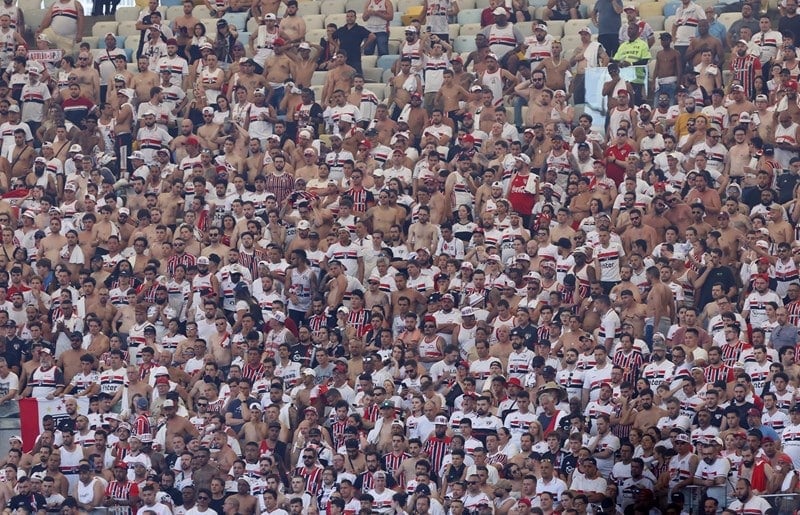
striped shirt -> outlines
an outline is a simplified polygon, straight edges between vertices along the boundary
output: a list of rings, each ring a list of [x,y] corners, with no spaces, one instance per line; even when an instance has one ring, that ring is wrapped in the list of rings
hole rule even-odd
[[[196,256],[186,253],[171,256],[168,260],[167,265],[167,270],[169,275],[172,276],[174,275],[175,269],[178,265],[183,265],[187,268],[196,264]]]
[[[126,480],[122,482],[114,480],[110,482],[106,488],[105,495],[115,501],[126,501],[133,497],[138,497],[139,493],[139,489],[137,484]],[[116,515],[122,515],[123,512],[127,512],[130,515],[135,512],[136,506],[115,508],[113,510]],[[121,457],[116,458],[121,459]]]
[[[276,197],[277,203],[280,205],[285,199],[289,197],[294,190],[294,178],[290,175],[286,173],[277,174],[271,173],[266,176],[266,191],[273,193]]]
[[[445,455],[449,453],[451,442],[451,438],[446,436],[442,438],[439,438],[434,435],[431,435],[424,444],[423,450],[427,455],[432,466],[432,470],[436,471],[440,470]]]
[[[749,98],[753,97],[754,87],[754,81],[755,77],[761,74],[762,65],[758,58],[749,54],[743,57],[733,54],[731,60],[731,70],[733,73],[733,79],[739,81],[745,90],[745,95]]]

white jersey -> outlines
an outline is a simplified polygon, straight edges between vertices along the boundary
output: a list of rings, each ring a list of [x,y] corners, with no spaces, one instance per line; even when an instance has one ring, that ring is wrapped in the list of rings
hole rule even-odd
[[[599,262],[600,266],[600,282],[621,282],[620,271],[620,264],[621,258],[625,256],[625,252],[621,244],[610,241],[608,247],[604,247],[600,244],[594,245],[594,254]]]
[[[766,304],[769,302],[775,302],[779,307],[783,307],[783,300],[774,292],[770,290],[763,294],[756,291],[751,292],[744,301],[743,311],[749,311],[749,318],[750,324],[754,327],[762,327],[768,320],[766,313]]]
[[[800,424],[796,425],[792,424],[785,427],[781,435],[782,445],[783,451],[792,458],[793,464],[795,469],[800,468]]]
[[[781,437],[784,431],[791,423],[790,418],[787,414],[780,410],[776,410],[774,414],[770,414],[766,411],[762,413],[762,425],[772,428]]]

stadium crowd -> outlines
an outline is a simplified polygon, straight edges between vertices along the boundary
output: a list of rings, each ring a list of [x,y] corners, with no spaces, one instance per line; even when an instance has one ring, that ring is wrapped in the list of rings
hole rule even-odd
[[[193,1],[183,2],[183,15],[166,21],[165,7],[151,0],[137,19],[140,47],[128,53],[114,33],[104,34],[101,51],[82,40],[89,19],[79,0],[55,0],[33,31],[35,49],[26,45],[24,13],[12,0],[3,0],[0,10],[0,395],[0,416],[25,418],[54,403],[60,411],[41,417],[41,429],[12,437],[0,481],[0,503],[13,514],[172,515],[399,515],[794,514],[800,504],[800,232],[800,122],[797,0],[785,0],[769,15],[757,4],[725,4],[742,16],[727,27],[717,20],[719,10],[682,0],[668,31],[658,31],[620,0],[599,0],[586,12],[577,0],[550,0],[536,20],[525,2],[490,0],[470,53],[456,53],[448,26],[460,7],[448,0],[426,0],[399,42],[390,39],[393,0],[368,0],[318,41],[309,40],[297,0],[208,0],[210,26],[196,17]],[[387,86],[366,81],[361,57],[397,48]],[[548,24],[590,17],[571,48],[548,33]],[[258,27],[244,38],[229,20],[230,13],[249,13]],[[587,113],[587,98],[600,92],[604,106],[599,120]],[[95,3],[92,16],[115,11],[114,0]]]

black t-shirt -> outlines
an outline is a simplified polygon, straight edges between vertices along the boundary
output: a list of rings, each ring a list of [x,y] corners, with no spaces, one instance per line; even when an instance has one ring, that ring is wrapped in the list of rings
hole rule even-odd
[[[349,28],[346,24],[338,28],[334,35],[339,44],[339,48],[345,51],[347,56],[347,64],[354,67],[360,71],[361,55],[361,44],[369,37],[370,33],[366,28],[358,24],[356,24]]]
[[[559,470],[562,476],[567,477],[576,469],[578,457],[570,453],[563,457]]]
[[[224,502],[226,498],[231,494],[228,493],[226,491],[220,499],[216,499],[212,498],[209,503],[209,507],[215,511],[219,514],[224,513]]]
[[[720,428],[722,421],[724,417],[724,410],[718,406],[713,410],[708,410],[711,415],[711,419],[710,423],[712,427]],[[697,413],[693,418],[692,425],[699,425]]]
[[[713,301],[711,293],[712,285],[719,283],[723,284],[724,291],[727,293],[731,287],[736,286],[736,281],[733,273],[729,267],[725,266],[720,266],[711,270],[708,277],[702,286],[698,302],[698,306],[703,306]]]
[[[778,29],[780,32],[784,32],[788,31],[792,33],[796,42],[799,36],[800,38],[800,16],[795,16],[790,18],[785,16],[780,18],[778,24]]]
[[[21,507],[31,513],[35,513],[40,510],[44,510],[46,505],[46,499],[40,494],[34,493],[30,493],[26,495],[21,494],[13,496],[9,502],[8,505],[12,512]]]

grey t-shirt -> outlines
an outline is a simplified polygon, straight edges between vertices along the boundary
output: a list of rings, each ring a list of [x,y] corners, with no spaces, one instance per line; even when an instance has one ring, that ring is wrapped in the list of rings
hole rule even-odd
[[[621,24],[621,15],[615,11],[611,0],[598,0],[595,5],[595,8],[598,14],[598,26],[599,34],[618,34]]]

